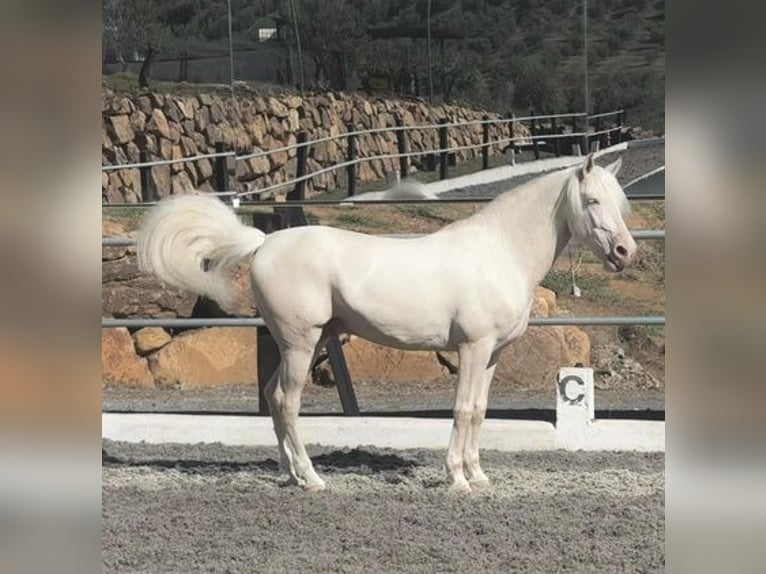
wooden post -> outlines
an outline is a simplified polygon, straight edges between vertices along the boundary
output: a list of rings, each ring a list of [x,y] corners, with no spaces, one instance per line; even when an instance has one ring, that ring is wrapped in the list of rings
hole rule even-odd
[[[150,188],[150,168],[146,166],[140,167],[140,180],[142,201],[149,202],[159,198],[154,196],[159,194],[154,194]],[[142,149],[140,152],[140,163],[146,163],[151,161],[150,152],[146,149]]]
[[[447,149],[448,145],[448,135],[446,123],[447,123],[447,119],[442,119],[439,123],[441,124],[438,129],[439,150],[444,150],[440,152],[440,179],[443,180],[448,178],[448,153]]]
[[[555,152],[556,157],[561,157],[561,152],[560,147],[561,139],[558,132],[557,118],[552,118],[551,123],[551,130],[554,137],[554,143],[553,145]]]
[[[302,145],[297,148],[296,163],[296,179],[299,179],[306,175],[306,171],[308,150],[309,145]],[[306,200],[306,189],[307,179],[302,180],[297,181],[292,191],[287,194],[287,200]],[[305,144],[308,140],[308,134],[305,130],[298,133],[297,144]]]
[[[400,178],[407,178],[409,171],[409,158],[403,154],[407,154],[407,137],[406,132],[402,129],[396,130],[397,144],[397,151],[399,155],[399,160]],[[396,126],[401,128],[404,124],[402,118],[397,115],[395,119]]]
[[[482,125],[482,170],[485,170],[489,168],[489,124],[488,122],[489,118],[486,114],[482,117],[484,122]]]
[[[534,110],[530,110],[531,122],[531,130],[533,145],[534,155],[536,160],[539,160],[540,158],[539,146],[537,138],[537,124],[536,115]]]
[[[354,196],[356,192],[356,178],[357,164],[355,163],[356,157],[356,136],[352,133],[355,128],[351,125],[347,127],[349,134],[347,137],[347,161],[350,162],[346,169],[347,175],[348,196]]]
[[[228,176],[227,157],[223,156],[215,157],[214,166],[214,183],[216,191],[222,192],[227,191],[228,185]],[[215,145],[215,153],[225,153],[226,147],[224,142],[218,141]]]

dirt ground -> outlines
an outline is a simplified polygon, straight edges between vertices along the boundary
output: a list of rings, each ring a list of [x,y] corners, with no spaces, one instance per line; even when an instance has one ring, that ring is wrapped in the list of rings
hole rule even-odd
[[[607,453],[483,453],[484,468],[494,484],[489,490],[465,496],[448,493],[441,469],[443,452],[422,450],[391,451],[371,447],[349,450],[309,447],[315,466],[328,482],[328,490],[316,494],[281,485],[274,449],[225,447],[220,445],[133,445],[103,441],[102,552],[103,572],[187,573],[198,572],[424,573],[441,572],[664,572],[664,454]]]

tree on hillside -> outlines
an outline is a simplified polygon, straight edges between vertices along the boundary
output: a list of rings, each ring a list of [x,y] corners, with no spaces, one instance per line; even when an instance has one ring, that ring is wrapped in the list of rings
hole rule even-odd
[[[315,84],[319,85],[326,82],[331,89],[344,90],[348,88],[351,68],[355,58],[355,49],[359,39],[363,34],[359,15],[353,3],[349,0],[304,0],[296,3],[296,8],[302,47],[311,53],[315,64]]]
[[[104,34],[108,34],[114,46],[119,61],[124,61],[124,52],[131,51],[135,53],[143,60],[139,73],[139,85],[143,88],[147,87],[152,64],[159,53],[173,43],[171,30],[161,21],[161,12],[158,3],[153,0],[103,0],[102,5],[104,28]]]
[[[513,107],[522,110],[533,109],[547,113],[563,111],[565,106],[565,101],[561,83],[555,71],[540,64],[531,57],[523,61],[514,79]]]

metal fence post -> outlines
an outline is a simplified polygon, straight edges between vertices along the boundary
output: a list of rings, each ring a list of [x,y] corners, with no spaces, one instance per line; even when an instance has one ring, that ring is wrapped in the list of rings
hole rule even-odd
[[[600,143],[604,135],[600,133],[601,131],[601,122],[602,118],[599,114],[595,119],[595,128],[596,152],[600,147]],[[589,152],[590,154],[590,149]]]
[[[511,158],[511,165],[515,165],[516,142],[515,141],[515,114],[511,111],[508,116],[510,118],[509,127],[509,134],[510,142],[509,147]]]
[[[537,124],[536,115],[534,110],[530,110],[531,122],[531,130],[533,145],[534,155],[536,160],[540,160],[540,154],[538,141],[537,136],[538,131],[537,128]]]
[[[620,116],[620,128],[618,138],[618,142],[616,143],[622,143],[623,140],[624,128],[626,128],[626,111],[622,109]]]
[[[297,148],[296,165],[296,179],[298,179],[293,190],[287,194],[287,200],[306,200],[306,188],[307,180],[302,178],[306,175],[307,157],[309,145],[304,145],[308,140],[308,134],[305,130],[298,133],[297,142],[300,146]]]
[[[447,119],[443,119],[438,122],[441,124],[438,129],[439,141],[439,147],[441,151],[440,154],[440,174],[439,176],[441,180],[447,179],[448,175],[448,153],[447,149],[448,145]]]
[[[405,155],[407,152],[407,135],[403,129],[396,130],[397,144],[397,151],[399,155],[399,161],[400,177],[405,178],[409,175],[409,158]],[[402,128],[404,125],[402,118],[397,115],[395,121],[397,127]]]
[[[214,183],[216,191],[222,192],[227,191],[228,185],[228,176],[227,157],[223,156],[215,157],[214,166]],[[215,149],[216,153],[225,153],[226,149],[225,142],[219,141],[215,143]]]
[[[588,133],[590,120],[587,112],[584,117],[584,126],[582,140],[582,151],[581,149],[583,155],[589,155],[589,138]]]
[[[158,194],[153,194],[150,188],[150,168],[146,166],[142,166],[139,171],[140,175],[141,195],[142,201],[147,202],[153,201],[155,199],[153,196]],[[146,163],[151,161],[149,150],[143,149],[140,152],[140,163]]]
[[[342,349],[342,345],[337,335],[329,338],[326,344],[326,348],[335,379],[337,389],[343,410],[345,416],[359,416],[359,410],[358,403]]]
[[[578,116],[574,113],[571,118],[572,137],[568,139],[569,144],[571,148],[571,155],[576,156],[581,154],[581,150],[579,150],[580,143],[576,143],[578,139],[576,135],[578,130]]]
[[[557,118],[553,117],[551,121],[551,130],[554,137],[554,143],[553,145],[556,157],[560,157],[561,155],[560,145],[561,141],[558,131]]]
[[[275,374],[279,366],[281,359],[279,349],[275,340],[266,327],[257,327],[257,365],[258,387],[258,408],[259,414],[264,415],[270,414],[269,405],[265,398],[265,389],[271,379]]]
[[[483,116],[482,133],[482,170],[485,170],[489,168],[489,122],[488,124],[489,117],[486,115]]]
[[[354,129],[352,125],[348,125],[348,130],[349,134],[347,137],[347,161],[349,162],[346,168],[347,178],[348,196],[354,196],[356,192],[356,173],[357,169],[356,158],[356,137],[353,133]]]

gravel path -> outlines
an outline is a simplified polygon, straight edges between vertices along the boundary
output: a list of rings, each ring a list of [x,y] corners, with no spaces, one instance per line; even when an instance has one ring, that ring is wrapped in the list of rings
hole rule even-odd
[[[327,491],[309,494],[294,487],[282,487],[273,449],[224,447],[220,445],[134,445],[104,441],[102,496],[102,556],[104,572],[188,573],[197,572],[425,573],[442,572],[664,572],[664,456],[660,454],[602,453],[484,453],[484,468],[495,484],[487,491],[461,496],[447,492],[441,469],[443,452],[420,450],[397,451],[369,448],[340,451],[316,446],[308,448],[318,470],[328,481]]]
[[[608,154],[600,157],[596,162],[600,165],[605,166],[614,161],[620,156],[623,160],[623,164],[618,175],[618,180],[623,186],[636,178],[664,165],[665,165],[665,150],[664,141],[655,146],[632,148],[625,151]],[[447,191],[439,196],[444,198],[465,196],[472,197],[494,197],[499,194],[540,176],[543,173],[536,173],[522,175],[514,178],[496,182]]]

